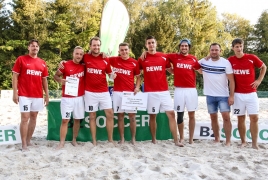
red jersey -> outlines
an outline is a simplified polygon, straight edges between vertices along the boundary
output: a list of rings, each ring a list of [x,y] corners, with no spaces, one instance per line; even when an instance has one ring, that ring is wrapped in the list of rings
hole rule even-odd
[[[109,57],[110,63],[113,68],[113,73],[114,71],[117,75],[115,79],[114,80],[114,91],[134,91],[134,76],[140,74],[140,72],[137,60],[130,58],[126,60],[125,60],[120,57]]]
[[[166,55],[162,53],[158,52],[154,53],[156,54],[151,54],[147,53],[146,56],[145,60],[139,59],[138,61],[140,69],[142,69],[144,74],[144,91],[146,92],[150,92],[167,91],[168,89],[168,84],[166,76],[166,68],[170,68],[171,66],[169,61]]]
[[[255,67],[260,68],[263,64],[263,62],[256,56],[252,54],[244,54],[244,56],[240,58],[235,57],[237,56],[232,56],[228,58],[232,66],[235,80],[235,92],[240,93],[247,93],[256,92],[256,89],[253,89],[251,85],[255,80]]]
[[[178,87],[187,88],[195,88],[196,86],[196,77],[195,70],[197,70],[201,68],[200,64],[198,62],[197,58],[194,56],[189,54],[186,56],[177,53],[173,53],[171,54],[167,54],[168,57],[170,61],[173,65],[174,73],[174,86]]]
[[[82,96],[84,95],[85,89],[85,82],[84,77],[85,65],[83,64],[77,64],[72,61],[74,60],[70,60],[63,64],[64,65],[64,69],[58,69],[59,71],[63,73],[63,77],[65,80],[67,76],[72,77],[74,77],[79,78],[78,95],[77,97]],[[65,92],[65,85],[62,85],[62,97],[68,97],[72,98],[76,96],[74,96],[67,95],[63,92]]]
[[[21,96],[36,98],[43,98],[43,93],[42,78],[46,78],[48,75],[48,69],[45,61],[37,57],[38,58],[32,58],[32,57],[28,55],[23,55],[25,56],[20,56],[18,57],[12,70],[15,73],[19,74],[18,79],[18,95]]]
[[[106,78],[106,74],[108,74],[112,73],[111,67],[108,59],[107,58],[103,58],[102,55],[100,55],[96,57],[90,54],[85,54],[83,58],[86,68],[85,91],[96,92],[108,92],[108,87]]]

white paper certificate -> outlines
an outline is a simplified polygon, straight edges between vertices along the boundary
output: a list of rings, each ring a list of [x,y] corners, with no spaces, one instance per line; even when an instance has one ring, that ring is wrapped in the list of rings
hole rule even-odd
[[[146,111],[147,107],[147,103],[148,95],[147,93],[142,93],[140,92],[135,95],[134,96],[134,92],[123,92],[122,103],[122,105],[121,109],[130,110],[135,110]]]
[[[67,95],[74,96],[78,96],[78,92],[79,78],[73,77],[71,77],[67,76],[66,78],[67,82],[65,84],[65,94]]]

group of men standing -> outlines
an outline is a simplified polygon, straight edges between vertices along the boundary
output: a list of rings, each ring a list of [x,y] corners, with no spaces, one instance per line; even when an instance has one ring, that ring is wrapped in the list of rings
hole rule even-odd
[[[198,97],[196,87],[196,71],[203,74],[204,82],[204,94],[207,98],[207,105],[211,120],[216,142],[220,142],[218,116],[218,108],[222,114],[226,139],[226,146],[230,146],[232,125],[230,119],[230,106],[233,105],[234,114],[238,116],[238,127],[242,143],[242,147],[246,145],[245,133],[246,134],[245,119],[246,111],[250,116],[250,130],[252,137],[252,147],[258,149],[257,141],[258,131],[258,99],[256,90],[264,77],[266,70],[265,64],[256,56],[243,53],[243,40],[235,39],[231,44],[236,56],[229,57],[229,61],[220,57],[221,49],[220,45],[216,43],[211,44],[209,56],[199,61],[195,56],[188,54],[192,43],[187,39],[180,40],[178,53],[165,54],[156,51],[157,41],[153,36],[147,36],[145,44],[148,51],[141,56],[138,61],[129,57],[129,46],[126,42],[119,45],[119,57],[104,57],[100,50],[101,42],[100,38],[95,37],[90,40],[90,53],[84,53],[83,49],[78,46],[74,48],[73,59],[62,64],[54,76],[55,80],[62,84],[62,95],[61,106],[62,124],[60,130],[60,142],[57,149],[64,147],[68,124],[72,112],[74,120],[72,145],[77,146],[76,138],[78,134],[80,125],[80,119],[84,118],[84,111],[89,112],[90,122],[90,128],[93,146],[97,144],[96,131],[96,112],[100,109],[104,109],[106,116],[106,125],[109,142],[113,143],[114,113],[118,113],[118,125],[120,136],[120,144],[124,143],[124,113],[128,113],[132,138],[130,143],[135,144],[136,127],[135,110],[131,111],[122,109],[121,106],[123,91],[138,93],[141,83],[140,72],[143,72],[144,80],[144,92],[148,94],[147,111],[150,117],[149,124],[152,137],[152,143],[156,143],[156,117],[159,112],[165,112],[169,120],[169,126],[176,146],[184,146],[184,125],[183,121],[184,109],[187,109],[189,117],[189,143],[192,144],[195,126],[195,112],[198,106]],[[31,39],[28,46],[29,54],[18,58],[13,68],[13,101],[20,104],[21,118],[20,126],[22,142],[22,150],[27,150],[35,127],[37,114],[43,107],[43,88],[46,94],[45,101],[47,106],[48,102],[47,67],[44,60],[37,57],[39,49],[39,42]],[[76,97],[65,94],[65,85],[67,76],[79,79],[78,93]],[[166,70],[174,74],[174,108],[168,88],[168,84],[166,76]],[[106,73],[114,80],[114,91],[112,103],[107,84]],[[260,76],[255,81],[255,67],[260,68]],[[174,109],[177,113],[177,124],[176,122]],[[33,93],[33,86],[38,92]],[[179,139],[177,132],[177,126],[179,131]]]

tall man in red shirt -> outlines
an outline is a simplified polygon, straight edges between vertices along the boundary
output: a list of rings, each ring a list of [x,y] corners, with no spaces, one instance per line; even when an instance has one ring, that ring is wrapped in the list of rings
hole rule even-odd
[[[235,82],[235,88],[234,99],[233,112],[238,118],[238,128],[242,144],[241,143],[241,147],[246,146],[246,130],[245,119],[246,111],[249,116],[250,120],[250,129],[252,140],[252,148],[257,149],[259,148],[257,143],[258,135],[258,116],[259,106],[257,94],[256,92],[258,87],[261,83],[265,75],[267,67],[258,57],[252,54],[247,54],[243,53],[244,43],[242,39],[234,39],[232,42],[232,48],[235,54],[235,55],[228,58],[232,66],[234,74]],[[255,67],[259,68],[260,72],[259,77],[255,80]]]
[[[175,119],[175,115],[172,104],[172,100],[170,94],[168,90],[168,85],[166,77],[166,69],[170,68],[171,66],[165,54],[158,52],[156,52],[156,48],[157,44],[156,39],[152,36],[148,36],[146,39],[146,46],[148,50],[145,60],[139,59],[139,65],[141,70],[142,68],[144,75],[144,91],[148,94],[148,98],[147,111],[150,117],[149,126],[150,126],[150,130],[152,137],[152,141],[155,145],[156,141],[156,116],[161,110],[161,112],[165,111],[167,115],[169,120],[169,124],[172,135],[173,136],[175,145],[180,146],[184,146],[178,141],[177,132],[177,128]]]
[[[189,119],[189,143],[192,144],[193,142],[193,138],[195,126],[195,112],[198,106],[198,94],[196,88],[196,77],[195,70],[199,70],[201,67],[196,57],[192,55],[188,54],[191,46],[191,42],[187,39],[180,40],[179,49],[179,53],[166,54],[173,65],[173,70],[170,72],[174,73],[174,84],[175,88],[174,97],[174,110],[177,111],[177,121],[180,137],[180,142],[183,143],[184,139],[184,125],[183,118],[185,106],[187,108]]]
[[[73,55],[73,60],[67,62],[63,64],[64,68],[62,68],[58,69],[54,76],[54,78],[57,82],[62,84],[61,110],[62,122],[60,130],[60,143],[57,147],[56,149],[60,149],[64,147],[68,126],[68,122],[70,121],[71,115],[73,113],[74,122],[73,129],[73,138],[72,142],[71,142],[73,146],[77,146],[76,138],[77,138],[79,132],[80,126],[80,119],[84,119],[84,113],[85,115],[84,106],[84,100],[83,95],[84,97],[85,90],[84,85],[85,87],[84,74],[85,68],[84,64],[80,63],[83,58],[84,52],[82,47],[78,46],[74,48]],[[69,95],[65,93],[65,86],[66,78],[69,77],[76,78],[78,82],[78,86],[77,95]]]
[[[104,109],[106,116],[106,127],[108,135],[108,141],[113,143],[113,133],[114,123],[112,105],[111,99],[110,95],[108,91],[108,87],[106,78],[106,74],[112,74],[111,67],[108,58],[103,58],[100,52],[101,41],[99,37],[95,37],[90,40],[90,54],[85,54],[83,59],[86,67],[85,90],[85,112],[89,112],[90,120],[90,128],[92,137],[92,141],[93,145],[96,145],[96,111],[98,111],[98,107],[100,109]]]
[[[112,68],[113,66],[113,71],[116,75],[116,78],[114,80],[113,104],[114,113],[118,113],[118,125],[120,136],[120,144],[124,143],[124,112],[128,113],[129,118],[130,122],[131,137],[131,143],[135,145],[136,125],[136,110],[130,111],[132,110],[127,110],[121,109],[122,101],[123,91],[134,92],[135,95],[139,90],[140,84],[140,70],[138,65],[138,61],[129,57],[129,44],[127,43],[122,43],[120,44],[119,45],[119,52],[120,56],[116,57],[111,57],[109,58]],[[136,77],[136,86],[134,86],[134,81]]]
[[[36,126],[36,122],[37,116],[39,111],[43,110],[44,104],[48,105],[49,102],[48,87],[47,79],[48,75],[48,71],[47,66],[44,60],[40,59],[37,55],[39,51],[39,42],[34,39],[29,41],[28,48],[29,54],[18,57],[12,70],[13,74],[12,80],[13,94],[13,99],[14,103],[18,104],[19,103],[21,115],[20,131],[22,143],[22,150],[24,151],[28,150],[28,146],[32,145],[30,142],[31,139]],[[45,101],[44,103],[43,96],[43,89],[45,93]]]

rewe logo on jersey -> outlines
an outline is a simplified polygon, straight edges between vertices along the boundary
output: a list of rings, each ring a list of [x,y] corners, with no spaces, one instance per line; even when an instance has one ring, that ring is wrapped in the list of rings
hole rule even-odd
[[[147,72],[152,71],[162,71],[162,66],[148,66],[150,67],[146,67],[146,70]]]
[[[33,70],[27,69],[26,74],[38,76],[41,76],[42,74],[42,72],[40,71]]]
[[[87,68],[87,72],[89,73],[96,74],[102,74],[102,70],[98,69],[91,68]]]
[[[130,75],[131,71],[129,70],[127,70],[119,68],[113,68],[113,71],[117,73],[128,75]]]
[[[191,69],[192,69],[192,65],[189,64],[177,63],[177,68]]]
[[[245,75],[250,74],[250,70],[248,69],[243,69],[245,70],[241,69],[235,69],[233,70],[234,74],[238,74]]]
[[[84,72],[79,72],[81,73],[77,73],[75,74],[69,76],[71,77],[78,77],[76,78],[83,77],[84,76]]]

